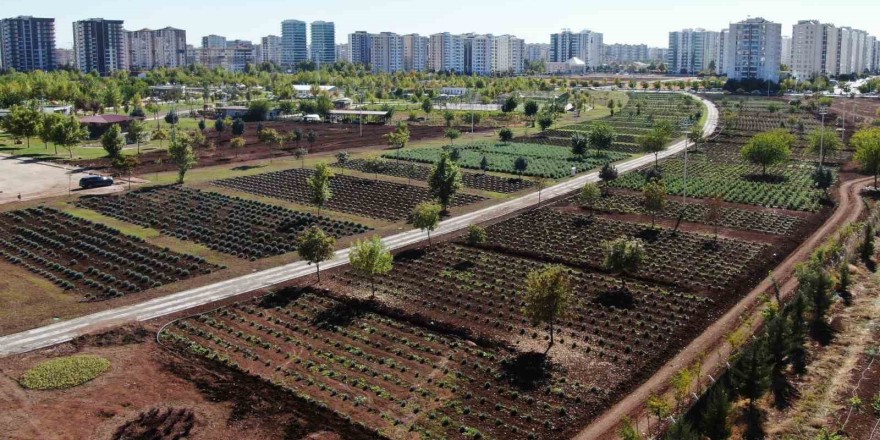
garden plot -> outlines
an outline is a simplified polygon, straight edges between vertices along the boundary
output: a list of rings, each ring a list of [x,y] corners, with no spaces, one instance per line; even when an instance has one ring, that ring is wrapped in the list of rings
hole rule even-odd
[[[342,167],[368,173],[376,173],[393,176],[407,178],[419,181],[427,181],[432,171],[432,167],[418,164],[404,162],[381,160],[372,160],[354,159],[347,162]],[[525,179],[500,177],[489,174],[462,172],[462,184],[467,188],[502,193],[513,193],[533,187],[534,183]],[[341,167],[337,162],[334,166]]]
[[[407,218],[418,204],[433,199],[427,188],[391,182],[336,175],[330,181],[330,188],[333,195],[324,207],[332,210],[385,220],[396,221]],[[314,170],[298,169],[291,169],[277,172],[213,181],[214,184],[236,190],[289,201],[302,204],[311,204],[311,190],[308,185],[308,178],[314,174]],[[452,206],[462,206],[487,200],[486,198],[469,194],[459,193],[454,196]]]
[[[269,204],[178,186],[148,188],[128,193],[122,196],[94,197],[82,198],[75,203],[79,207],[90,209],[120,220],[160,230],[167,234],[182,240],[189,240],[203,244],[216,251],[246,259],[254,260],[295,251],[299,234],[312,226],[318,226],[328,234],[338,238],[361,234],[371,230],[365,226],[346,221],[339,221],[305,212],[300,212]]]
[[[680,231],[675,235],[672,230],[661,228],[653,230],[644,225],[563,213],[549,207],[526,213],[490,227],[486,247],[508,253],[527,256],[551,262],[558,262],[578,267],[601,268],[604,258],[601,242],[625,236],[643,238],[646,252],[645,260],[635,276],[641,279],[658,281],[690,290],[721,292],[731,288],[758,264],[770,245],[720,237],[715,243],[711,236]]]
[[[221,268],[208,263],[200,257],[179,254],[147,244],[140,238],[124,235],[117,230],[101,224],[94,223],[54,209],[40,207],[0,214],[0,255],[10,262],[47,279],[65,290],[80,293],[90,300],[103,300],[143,291],[166,284],[212,272]]]
[[[816,166],[806,162],[794,161],[767,168],[767,177],[762,176],[761,167],[734,159],[735,152],[723,151],[718,154],[711,146],[705,149],[705,154],[691,156],[688,165],[688,195],[701,198],[717,197],[729,202],[746,204],[772,208],[814,212],[820,210],[823,191],[814,187],[812,176]],[[666,192],[671,195],[681,195],[684,191],[684,164],[681,156],[660,161]],[[615,187],[641,191],[646,183],[646,176],[644,172],[636,172],[623,175],[611,184]],[[653,164],[644,169],[653,168]]]
[[[629,158],[629,154],[618,152],[603,152],[597,155],[594,150],[584,157],[576,156],[567,148],[536,144],[518,143],[497,143],[483,142],[440,148],[425,148],[405,150],[387,154],[383,157],[423,163],[436,163],[444,151],[459,150],[461,157],[457,162],[462,168],[480,169],[484,157],[488,163],[488,171],[512,174],[520,174],[513,165],[520,156],[528,160],[528,166],[521,174],[529,176],[537,176],[556,179],[570,176],[572,167],[576,167],[579,174],[601,166],[608,162],[613,162]]]
[[[790,236],[803,224],[804,218],[770,211],[761,211],[742,209],[726,206],[720,206],[718,210],[717,226],[727,228],[738,229],[782,236]],[[593,210],[612,213],[650,215],[644,207],[644,195],[614,192],[599,199],[593,206]],[[677,218],[681,213],[683,221],[699,223],[705,223],[710,207],[705,204],[697,203],[682,203],[676,200],[667,200],[665,209],[657,215],[668,218]],[[577,195],[568,199],[572,203],[579,204]]]
[[[160,339],[180,350],[211,359],[291,391],[306,404],[331,412],[384,438],[401,439],[428,438],[563,438],[579,426],[577,420],[594,415],[607,401],[607,391],[600,386],[590,387],[562,371],[554,371],[551,376],[526,384],[516,370],[516,354],[506,349],[479,346],[460,338],[443,334],[363,310],[356,305],[346,304],[305,291],[286,291],[264,299],[227,307],[198,317],[177,321],[160,332]]]
[[[543,262],[460,245],[442,245],[433,247],[422,254],[397,256],[393,271],[379,282],[379,292],[390,300],[434,321],[465,329],[468,333],[485,338],[513,341],[526,340],[542,346],[548,337],[546,326],[533,327],[523,315],[524,282],[529,272],[544,267]],[[629,375],[659,359],[695,325],[708,317],[715,302],[702,296],[686,294],[647,282],[627,282],[629,296],[619,292],[620,280],[598,273],[571,269],[575,299],[570,312],[556,322],[558,342],[568,349],[599,363],[611,362]],[[370,284],[367,280],[350,271],[333,278],[344,289],[355,289],[370,292]]]

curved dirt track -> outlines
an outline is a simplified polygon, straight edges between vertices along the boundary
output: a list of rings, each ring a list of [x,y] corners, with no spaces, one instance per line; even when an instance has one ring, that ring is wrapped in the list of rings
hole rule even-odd
[[[650,378],[635,390],[597,418],[573,438],[580,440],[616,439],[616,429],[623,418],[628,417],[639,422],[638,427],[644,431],[647,427],[648,413],[643,403],[653,394],[662,394],[669,390],[668,384],[673,375],[682,368],[693,364],[701,354],[705,354],[702,371],[701,381],[710,374],[714,376],[726,366],[726,362],[732,353],[730,345],[725,342],[725,336],[736,328],[742,315],[750,314],[756,328],[763,324],[762,311],[758,305],[760,296],[772,288],[772,280],[768,276],[717,321],[710,326],[672,359],[665,364]],[[796,264],[807,259],[814,249],[833,233],[845,225],[858,220],[866,207],[859,196],[859,190],[873,178],[861,178],[845,182],[839,188],[839,203],[831,217],[779,265],[771,272],[781,285],[781,294],[784,299],[790,297],[797,287],[797,280],[793,275]]]

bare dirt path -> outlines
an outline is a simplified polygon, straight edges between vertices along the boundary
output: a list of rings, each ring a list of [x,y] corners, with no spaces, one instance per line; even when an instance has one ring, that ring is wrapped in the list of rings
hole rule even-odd
[[[744,315],[751,315],[756,329],[763,322],[760,306],[760,296],[772,288],[772,280],[768,276],[746,296],[677,355],[658,370],[651,378],[597,418],[576,436],[576,440],[615,439],[617,426],[625,416],[640,422],[639,428],[643,430],[647,428],[648,413],[643,403],[653,394],[666,393],[671,377],[683,368],[692,365],[701,354],[705,354],[702,371],[704,377],[710,374],[717,378],[716,373],[726,367],[726,361],[732,353],[725,336],[735,329]],[[778,266],[771,273],[780,282],[783,299],[789,297],[797,287],[797,279],[793,276],[795,264],[807,259],[814,249],[833,233],[845,225],[858,220],[865,207],[859,195],[861,189],[872,178],[861,178],[843,183],[839,189],[840,200],[837,208],[828,220]]]

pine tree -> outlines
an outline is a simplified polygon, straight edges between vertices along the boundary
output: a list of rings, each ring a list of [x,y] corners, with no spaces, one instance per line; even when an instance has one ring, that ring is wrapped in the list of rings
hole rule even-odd
[[[732,407],[729,394],[725,388],[719,385],[713,388],[708,397],[707,405],[702,415],[701,419],[702,433],[711,440],[724,440],[730,437],[731,433],[729,418]]]

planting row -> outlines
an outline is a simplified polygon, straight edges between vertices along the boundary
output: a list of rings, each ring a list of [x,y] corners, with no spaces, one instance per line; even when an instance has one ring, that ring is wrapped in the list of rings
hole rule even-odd
[[[51,281],[63,289],[78,292],[90,300],[103,300],[138,292],[180,280],[212,272],[221,268],[208,263],[200,257],[176,253],[147,244],[140,238],[121,234],[118,230],[99,224],[50,208],[41,207],[3,213],[0,217],[0,255],[10,263],[20,266]]]
[[[527,143],[475,143],[447,148],[426,148],[405,150],[387,154],[383,157],[423,163],[436,163],[444,151],[452,151],[453,157],[458,156],[457,162],[462,168],[483,169],[489,171],[542,177],[555,179],[570,176],[574,167],[576,173],[581,173],[600,166],[608,162],[613,162],[630,157],[625,153],[610,151],[597,154],[593,150],[587,156],[577,156],[572,154],[569,148]]]
[[[741,209],[727,206],[721,206],[717,203],[689,203],[685,204],[676,200],[668,200],[664,210],[657,215],[668,218],[677,218],[681,215],[683,221],[702,223],[712,226],[753,231],[776,235],[789,236],[795,232],[803,223],[803,218],[778,212]],[[601,198],[592,206],[594,210],[611,213],[634,214],[646,215],[650,214],[645,208],[643,195],[615,191]],[[574,203],[579,203],[576,195],[569,200]]]
[[[604,260],[602,242],[625,236],[643,239],[646,260],[634,275],[640,279],[654,280],[696,291],[710,290],[720,292],[730,288],[759,263],[764,253],[769,249],[768,245],[731,239],[717,239],[699,234],[681,232],[675,233],[668,229],[649,229],[644,225],[564,213],[551,207],[529,212],[492,226],[488,230],[487,247],[514,254],[531,256],[542,260],[558,262],[581,267],[601,268]]]
[[[382,160],[371,160],[355,159],[347,161],[344,165],[334,164],[334,166],[347,168],[367,173],[375,173],[412,179],[420,181],[428,181],[432,168],[428,166],[412,163]],[[466,188],[503,193],[512,193],[533,187],[534,183],[526,179],[508,178],[482,173],[462,172],[462,183]]]
[[[181,320],[163,330],[160,338],[178,349],[211,359],[289,390],[305,402],[319,409],[332,412],[385,438],[400,439],[422,438],[489,439],[525,438],[546,439],[565,437],[576,422],[594,414],[607,399],[607,392],[601,387],[589,387],[559,371],[524,385],[515,353],[499,348],[480,347],[470,342],[366,311],[356,304],[347,304],[302,291],[287,291],[262,300],[228,307],[196,318]]]
[[[405,219],[419,203],[432,199],[428,189],[411,185],[347,176],[334,176],[330,181],[332,196],[325,206],[332,210],[392,221]],[[308,184],[308,178],[314,174],[314,170],[300,169],[291,169],[282,171],[215,181],[217,185],[241,191],[303,204],[311,204],[312,192]],[[485,201],[483,197],[459,192],[453,199],[452,206],[459,206]]]
[[[178,186],[148,188],[128,193],[121,196],[107,196],[85,197],[76,202],[77,206],[94,210],[103,214],[131,223],[160,230],[167,234],[182,240],[189,240],[203,244],[214,250],[241,258],[253,260],[295,251],[298,236],[309,227],[318,226],[326,233],[337,238],[361,234],[371,230],[365,226],[346,221],[338,221],[328,218],[264,203]]]

